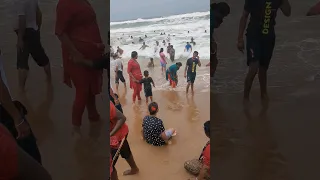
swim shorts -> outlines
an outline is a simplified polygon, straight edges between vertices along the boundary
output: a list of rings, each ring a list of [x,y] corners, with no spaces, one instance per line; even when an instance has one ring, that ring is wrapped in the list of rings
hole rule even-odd
[[[247,36],[246,40],[247,40],[246,44],[247,56],[247,65],[249,66],[251,62],[254,62],[259,61],[259,64],[260,66],[268,69],[270,62],[270,61],[272,57],[275,44],[275,36],[273,35],[268,35],[270,36],[266,36],[258,38],[253,36]]]
[[[153,96],[152,89],[144,89],[145,97],[152,97]]]
[[[195,82],[196,74],[197,73],[187,73],[187,80],[188,84],[189,82],[193,84]]]
[[[166,64],[165,63],[160,61],[161,68],[162,67],[166,67]]]
[[[120,150],[120,154],[122,158],[127,159],[131,156],[132,152],[127,140],[127,136]],[[114,161],[113,162],[113,167],[115,166],[119,157],[119,155],[116,157],[115,158],[116,153],[118,150],[119,149],[110,148],[111,150],[111,154]]]
[[[117,75],[115,79],[115,83],[118,84],[119,84],[119,80],[124,83],[125,83],[125,79],[123,75],[123,72],[121,71],[117,71],[117,73],[116,71]]]
[[[49,64],[49,59],[45,52],[45,51],[41,43],[40,32],[39,30],[35,30],[31,28],[26,28],[25,33],[23,40],[24,44],[23,51],[18,51],[17,54],[17,68],[20,69],[24,69],[29,70],[28,59],[30,54],[34,60],[37,64],[38,66],[43,67]]]

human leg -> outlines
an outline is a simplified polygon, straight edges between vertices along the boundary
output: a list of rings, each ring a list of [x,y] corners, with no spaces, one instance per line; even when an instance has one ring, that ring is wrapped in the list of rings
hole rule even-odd
[[[139,168],[138,168],[134,159],[128,142],[127,140],[127,138],[124,142],[122,147],[120,151],[121,157],[125,159],[129,165],[131,169],[129,170],[127,170],[122,174],[126,175],[130,175],[137,174],[139,172]]]

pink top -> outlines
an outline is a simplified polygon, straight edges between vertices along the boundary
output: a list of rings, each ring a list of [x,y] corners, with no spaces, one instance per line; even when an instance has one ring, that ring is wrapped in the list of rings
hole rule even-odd
[[[160,54],[160,62],[164,64],[166,63],[165,56],[165,55],[162,51]]]

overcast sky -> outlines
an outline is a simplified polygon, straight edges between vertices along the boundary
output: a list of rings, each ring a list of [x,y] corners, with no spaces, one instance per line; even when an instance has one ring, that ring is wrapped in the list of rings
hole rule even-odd
[[[196,12],[209,11],[210,1],[208,0],[111,0],[110,4],[111,16],[111,22],[127,20],[133,20],[139,18],[146,18],[164,16],[180,14],[187,13]]]

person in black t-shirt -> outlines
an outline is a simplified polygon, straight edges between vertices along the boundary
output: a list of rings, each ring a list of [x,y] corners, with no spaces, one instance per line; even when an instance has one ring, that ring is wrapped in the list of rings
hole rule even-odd
[[[153,79],[150,76],[149,78],[149,73],[146,69],[144,72],[144,74],[145,78],[141,79],[140,82],[140,83],[144,84],[144,90],[146,99],[146,103],[148,103],[148,99],[150,96],[150,101],[153,102],[153,100],[152,96],[153,96],[152,92],[152,88],[151,84],[152,84],[154,88],[155,86]]]
[[[187,83],[188,83],[186,88],[186,92],[187,94],[190,86],[191,84],[191,90],[192,94],[194,94],[194,90],[193,86],[196,76],[196,68],[197,64],[200,68],[201,64],[200,59],[199,60],[198,52],[196,51],[194,51],[193,56],[187,60],[184,75],[184,77],[187,78]]]
[[[248,17],[250,14],[250,21],[247,28],[246,39],[247,63],[249,67],[249,72],[248,72],[245,80],[244,97],[244,102],[249,102],[249,96],[252,84],[256,74],[258,73],[259,77],[261,96],[262,100],[268,100],[267,89],[267,72],[272,55],[275,44],[275,32],[274,27],[276,23],[275,20],[279,7],[285,16],[290,16],[291,12],[291,7],[288,0],[245,0],[244,10],[240,21],[237,48],[238,46],[239,51],[243,52],[245,47],[244,44],[243,36],[247,23]]]

